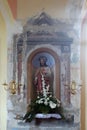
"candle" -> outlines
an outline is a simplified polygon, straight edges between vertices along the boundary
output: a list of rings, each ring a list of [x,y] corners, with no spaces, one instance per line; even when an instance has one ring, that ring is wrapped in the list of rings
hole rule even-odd
[[[76,88],[76,82],[73,80],[71,84],[71,89],[75,90]]]

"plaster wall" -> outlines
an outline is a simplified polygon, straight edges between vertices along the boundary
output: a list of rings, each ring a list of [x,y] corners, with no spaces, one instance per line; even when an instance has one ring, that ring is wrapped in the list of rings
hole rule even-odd
[[[6,81],[7,81],[7,70],[8,72],[7,67],[7,52],[8,44],[11,44],[12,40],[13,33],[15,32],[16,27],[16,23],[14,21],[12,14],[8,5],[7,0],[0,0],[0,130],[6,130],[7,128],[6,129],[7,125],[7,93],[4,88],[2,84]],[[15,29],[14,27],[15,25]],[[17,29],[18,31],[18,28]]]
[[[8,78],[7,77],[7,52],[6,37],[6,29],[5,22],[2,16],[1,11],[0,14],[0,84],[1,84],[3,83],[4,79]],[[6,130],[6,119],[7,115],[6,112],[7,114],[6,109],[6,92],[5,92],[3,87],[2,86],[2,85],[0,85],[0,130]]]
[[[60,0],[62,1],[58,0],[43,0],[45,1],[41,0],[36,0],[38,1],[32,0],[33,1],[29,0],[18,0],[17,13],[17,18],[19,19],[23,19],[28,18],[35,15],[40,12],[42,11],[40,10],[45,10],[45,12],[46,12],[51,16],[55,17],[56,18],[63,18],[63,19],[68,17],[65,10],[66,9],[66,5],[68,0]]]
[[[17,16],[17,0],[13,1],[14,0],[8,0],[8,3],[13,14],[13,17],[16,18]]]
[[[87,112],[87,102],[84,102],[87,98],[86,94],[87,96],[87,79],[86,81],[87,77],[87,66],[86,68],[87,64],[87,17],[85,17],[85,20],[82,25],[82,30],[81,35],[82,33],[81,38],[81,63],[84,63],[82,64],[81,65],[81,75],[83,83],[82,84],[82,91],[81,102],[82,100],[81,105],[81,110],[82,114],[81,123],[82,121],[81,129],[85,129],[83,130],[87,129],[87,122],[86,124],[87,120],[87,116],[85,116]],[[85,123],[84,121],[85,119]]]

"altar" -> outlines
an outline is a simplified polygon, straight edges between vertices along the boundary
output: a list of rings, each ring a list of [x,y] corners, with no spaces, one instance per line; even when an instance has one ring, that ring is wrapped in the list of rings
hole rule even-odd
[[[44,12],[41,13],[41,14],[36,17],[33,17],[27,21],[23,28],[23,30],[21,34],[17,34],[14,36],[13,43],[13,52],[11,56],[13,55],[13,59],[11,63],[10,64],[10,61],[8,66],[12,65],[13,67],[13,75],[12,73],[13,78],[17,83],[17,85],[16,94],[13,95],[9,93],[7,102],[8,101],[7,105],[8,109],[7,118],[8,116],[7,126],[7,130],[62,130],[80,130],[80,91],[76,91],[75,87],[78,87],[78,84],[74,86],[73,92],[71,88],[72,82],[74,79],[78,81],[80,77],[79,70],[79,64],[74,63],[74,59],[72,58],[76,58],[77,51],[75,50],[78,50],[78,46],[74,45],[72,36],[69,36],[70,33],[68,32],[71,27],[71,25],[66,24],[52,18]],[[72,115],[72,121],[74,116],[74,120],[75,121],[71,122],[56,120],[49,121],[41,119],[42,120],[39,125],[35,124],[35,119],[30,123],[25,123],[29,118],[33,116],[38,113],[59,114],[61,115],[62,114],[62,116],[66,115]],[[24,121],[16,119],[14,119],[17,115],[21,115],[25,117]],[[10,72],[9,75],[9,82],[12,77],[10,77]],[[51,115],[53,119],[55,115]],[[32,108],[33,108],[33,112],[32,113]],[[28,109],[31,110],[31,111],[28,111]],[[64,110],[64,113],[61,112]]]
[[[80,130],[80,128],[79,123],[72,123],[62,122],[58,120],[54,121],[49,121],[51,122],[47,121],[49,122],[45,121],[47,122],[44,121],[40,123],[42,124],[38,125],[35,125],[35,121],[30,122],[32,123],[27,123],[19,121],[15,122],[17,123],[12,125],[14,126],[10,126],[13,124],[9,125],[9,126],[8,130]]]

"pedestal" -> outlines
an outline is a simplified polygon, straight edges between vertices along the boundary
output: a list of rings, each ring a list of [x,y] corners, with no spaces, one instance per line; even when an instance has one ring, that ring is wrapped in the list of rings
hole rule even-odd
[[[63,122],[62,120],[62,122],[58,120],[54,121],[52,121],[48,122],[50,121],[45,122],[47,121],[43,121],[39,124],[41,125],[35,125],[35,120],[30,123],[25,123],[21,121],[17,121],[15,124],[12,120],[12,123],[7,126],[10,126],[6,129],[9,130],[80,130],[80,126],[79,123],[72,123],[74,124]]]

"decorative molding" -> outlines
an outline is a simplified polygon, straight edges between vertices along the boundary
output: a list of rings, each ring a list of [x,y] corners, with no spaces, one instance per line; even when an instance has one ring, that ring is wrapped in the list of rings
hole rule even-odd
[[[39,25],[37,26],[44,25],[53,25],[54,24],[54,20],[47,14],[44,12],[40,12],[42,13],[38,16],[40,17],[36,16],[33,17],[29,20],[28,20],[27,24],[29,24],[29,23],[33,25]]]

